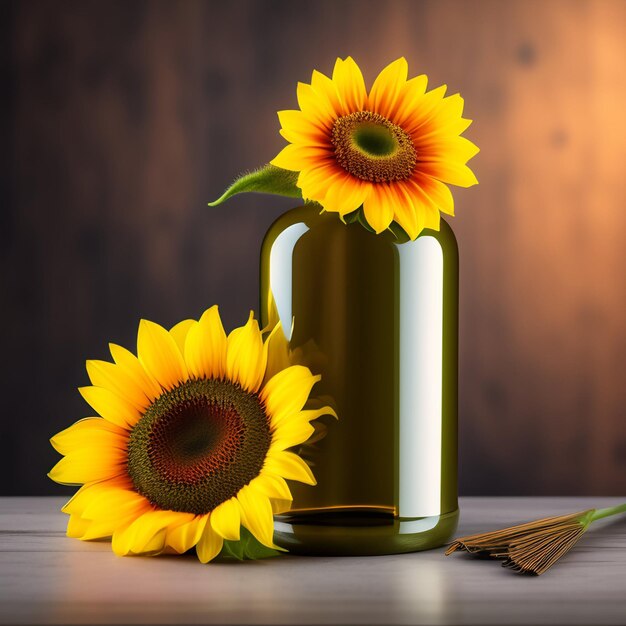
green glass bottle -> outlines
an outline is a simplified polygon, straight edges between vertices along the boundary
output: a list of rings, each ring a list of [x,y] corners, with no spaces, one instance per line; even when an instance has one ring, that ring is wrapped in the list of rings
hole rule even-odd
[[[452,536],[458,520],[457,487],[458,251],[452,230],[442,219],[440,231],[425,230],[414,242],[388,231],[376,236],[357,222],[344,225],[336,214],[319,213],[319,207],[305,206],[284,214],[270,227],[263,244],[261,256],[261,317],[264,325],[277,316],[281,320],[294,362],[304,364],[323,377],[311,394],[334,407],[339,419],[328,416],[317,419],[316,434],[297,451],[310,464],[318,482],[315,487],[292,483],[293,509],[275,519],[275,542],[298,554],[369,555],[417,551],[442,545]]]

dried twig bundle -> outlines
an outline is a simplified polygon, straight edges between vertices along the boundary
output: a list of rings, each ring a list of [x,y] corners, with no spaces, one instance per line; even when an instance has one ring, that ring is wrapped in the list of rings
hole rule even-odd
[[[472,554],[501,559],[503,566],[510,568],[517,572],[539,575],[544,573],[572,548],[586,531],[593,521],[626,511],[626,504],[599,510],[593,509],[556,517],[551,517],[491,532],[476,534],[459,538],[452,542],[446,551],[447,556],[460,549]]]

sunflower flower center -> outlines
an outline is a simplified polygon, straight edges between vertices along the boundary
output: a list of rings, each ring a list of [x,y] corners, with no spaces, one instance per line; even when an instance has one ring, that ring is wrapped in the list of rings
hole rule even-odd
[[[417,155],[411,136],[400,127],[381,115],[367,111],[360,111],[339,118],[335,121],[331,133],[331,139],[335,149],[335,157],[340,166],[357,178],[375,183],[400,181],[409,179],[413,175],[417,161]]]
[[[199,514],[207,513],[237,494],[239,490],[260,473],[271,441],[269,422],[259,398],[227,380],[192,380],[183,383],[156,399],[130,433],[128,449],[128,471],[137,491],[160,509]]]

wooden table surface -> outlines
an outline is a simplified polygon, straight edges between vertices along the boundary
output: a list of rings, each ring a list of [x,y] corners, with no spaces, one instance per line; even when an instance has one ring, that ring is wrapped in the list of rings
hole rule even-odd
[[[62,498],[5,498],[0,500],[0,624],[24,624],[129,623],[208,624],[626,624],[626,517],[598,521],[570,554],[541,578],[516,575],[494,561],[473,559],[465,555],[443,556],[443,549],[397,556],[337,558],[288,556],[264,561],[201,565],[194,557],[120,558],[113,555],[107,542],[82,542],[64,537],[66,517],[58,511],[63,502]],[[616,504],[619,498],[462,498],[460,535],[483,531],[539,517]]]

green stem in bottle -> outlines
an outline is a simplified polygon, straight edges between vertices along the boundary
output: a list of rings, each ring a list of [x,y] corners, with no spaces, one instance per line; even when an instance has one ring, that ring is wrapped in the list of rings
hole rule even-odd
[[[615,515],[622,513],[626,513],[626,503],[614,506],[595,510],[593,514],[591,515],[590,522],[593,522],[603,518]]]

